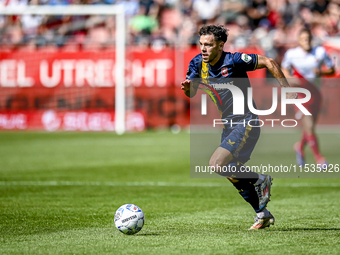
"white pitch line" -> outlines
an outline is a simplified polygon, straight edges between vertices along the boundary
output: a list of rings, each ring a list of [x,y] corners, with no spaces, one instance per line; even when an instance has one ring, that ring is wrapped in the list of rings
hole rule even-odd
[[[0,186],[114,186],[118,187],[129,186],[148,186],[153,187],[151,186],[160,187],[229,187],[228,182],[222,183],[181,183],[159,182],[83,182],[61,181],[0,181]],[[295,188],[302,187],[340,187],[340,183],[275,183],[274,181],[273,186],[276,187],[297,187]]]
[[[221,183],[179,183],[157,182],[82,182],[60,181],[0,181],[0,186],[158,186],[163,187],[161,186],[188,187],[220,187],[225,185]]]

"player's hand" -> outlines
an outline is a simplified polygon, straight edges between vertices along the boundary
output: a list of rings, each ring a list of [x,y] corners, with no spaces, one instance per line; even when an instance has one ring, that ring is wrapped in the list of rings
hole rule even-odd
[[[186,96],[190,97],[190,98],[196,95],[197,89],[197,87],[194,87],[194,86],[193,82],[188,79],[184,80],[186,81],[181,82],[181,88],[184,92]]]
[[[185,91],[191,90],[190,89],[190,88],[192,81],[191,81],[188,79],[184,80],[186,81],[181,82],[181,89]]]

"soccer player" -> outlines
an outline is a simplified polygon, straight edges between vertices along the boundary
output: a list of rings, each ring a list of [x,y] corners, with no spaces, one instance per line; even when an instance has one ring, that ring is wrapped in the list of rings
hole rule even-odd
[[[304,148],[307,143],[313,154],[316,164],[320,164],[320,167],[325,168],[328,164],[325,158],[321,153],[318,146],[318,141],[315,132],[315,127],[322,100],[321,94],[318,88],[319,86],[319,77],[326,75],[332,75],[334,72],[334,66],[330,58],[326,53],[325,49],[321,46],[313,47],[311,46],[312,38],[311,32],[307,28],[300,31],[298,40],[299,46],[288,50],[285,54],[282,63],[282,70],[287,78],[300,78],[298,79],[291,79],[297,84],[291,84],[305,88],[311,92],[311,99],[303,106],[313,115],[302,115],[299,109],[296,108],[296,118],[301,120],[303,128],[301,140],[295,143],[293,147],[296,154],[296,158],[297,164],[303,166],[305,162]],[[299,98],[303,98],[304,94],[298,94]]]
[[[273,216],[266,208],[270,195],[272,177],[268,175],[262,175],[250,171],[245,174],[240,171],[244,163],[248,161],[258,139],[260,134],[260,128],[255,126],[259,126],[258,117],[249,110],[247,105],[244,106],[244,115],[233,115],[233,98],[230,89],[218,89],[218,99],[216,94],[213,95],[213,99],[216,104],[221,115],[221,118],[236,123],[235,125],[224,125],[220,145],[215,151],[210,158],[209,165],[216,168],[223,166],[230,166],[235,167],[238,171],[226,173],[218,172],[221,175],[227,177],[239,192],[242,197],[251,205],[257,214],[255,222],[250,229],[261,229],[273,225],[275,220]],[[247,88],[251,86],[246,72],[266,67],[278,81],[282,87],[290,87],[277,63],[271,59],[261,55],[253,54],[223,52],[223,48],[228,36],[227,30],[221,26],[209,25],[201,27],[199,31],[200,39],[199,41],[201,52],[191,60],[187,71],[186,80],[181,83],[181,88],[187,97],[192,97],[196,95],[198,87],[201,81],[208,83],[211,81],[217,81],[223,88],[223,84],[233,84],[243,91],[245,98],[247,98]],[[292,99],[297,97],[296,93],[287,93],[287,97]],[[254,123],[245,125],[249,120],[253,120]],[[222,103],[218,106],[219,100],[220,98]]]

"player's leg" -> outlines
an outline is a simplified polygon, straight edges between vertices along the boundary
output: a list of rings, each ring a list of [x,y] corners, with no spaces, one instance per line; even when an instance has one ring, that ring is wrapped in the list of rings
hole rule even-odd
[[[302,121],[303,128],[305,135],[306,133],[306,138],[307,144],[310,148],[314,157],[316,163],[319,164],[327,164],[327,163],[325,159],[322,155],[319,149],[319,146],[317,137],[315,133],[315,127],[316,119],[315,115],[313,116],[309,116],[305,115],[307,116],[303,116]]]
[[[225,177],[230,181],[239,192],[242,197],[250,204],[257,213],[261,211],[259,207],[259,198],[257,193],[255,189],[254,183],[259,179],[258,173],[250,172],[246,177],[243,172],[242,174],[240,170],[241,165],[236,162],[231,152],[224,148],[218,147],[213,154],[210,159],[209,163],[210,167],[214,167],[216,173]],[[223,171],[217,171],[217,169],[222,170],[222,166],[233,167],[235,170],[229,172]]]
[[[310,148],[317,164],[323,164],[321,165],[327,164],[325,158],[321,155],[318,144],[318,140],[315,131],[315,126],[322,102],[322,97],[320,91],[313,85],[309,84],[305,84],[307,89],[311,92],[311,99],[303,105],[312,115],[302,115],[299,109],[296,108],[297,112],[297,117],[301,117],[301,121],[303,130],[303,137],[301,142],[294,145],[294,149],[296,153],[297,162],[300,166],[304,164],[304,157],[303,148],[306,143]],[[300,94],[299,94],[299,98],[305,96]]]
[[[225,166],[229,164],[233,159],[233,157],[232,153],[228,150],[224,148],[220,147],[218,147],[214,152],[211,157],[209,161],[209,166],[214,167],[215,167],[216,170],[218,167],[219,166]]]
[[[209,166],[214,168],[218,174],[219,174],[230,179],[234,179],[236,180],[243,179],[247,179],[248,182],[256,183],[256,182],[259,178],[259,174],[256,173],[251,171],[247,172],[245,172],[241,171],[241,164],[235,164],[236,160],[235,160],[233,155],[232,152],[227,149],[222,147],[218,147],[215,151],[211,157],[209,161]],[[235,169],[235,171],[223,172],[222,169],[223,166],[227,166],[229,165]],[[222,170],[220,171],[217,170]]]
[[[268,227],[270,224],[274,224],[274,218],[266,208],[267,203],[269,202],[271,183],[272,178],[267,175],[260,175],[247,169],[246,172],[243,163],[239,162],[235,156],[236,154],[244,163],[248,160],[252,151],[254,148],[259,136],[259,129],[252,129],[248,127],[235,129],[226,136],[222,135],[221,144],[215,151],[211,157],[209,164],[212,167],[216,169],[222,169],[221,166],[226,166],[229,170],[231,166],[231,171],[227,172],[216,172],[219,174],[229,179],[229,180],[239,192],[239,193],[254,209],[258,216],[256,221],[252,228],[253,229]]]
[[[311,100],[305,105],[309,112],[311,112],[312,116],[308,115],[306,115],[302,117],[302,121],[303,129],[306,135],[306,141],[311,150],[315,160],[317,164],[327,164],[326,160],[325,159],[321,154],[319,148],[318,141],[317,137],[315,133],[315,125],[321,108],[322,102],[322,97],[320,91],[314,87],[313,86],[310,90],[310,91],[312,95]]]
[[[305,155],[304,150],[305,146],[307,143],[306,133],[302,129],[302,135],[300,141],[299,141],[294,144],[293,148],[296,154],[296,161],[299,166],[304,166],[305,164]]]
[[[218,166],[230,166],[237,170],[231,172],[215,171],[221,175],[228,178],[228,179],[238,191],[245,201],[249,203],[253,208],[257,215],[255,222],[250,229],[261,229],[269,226],[274,223],[275,220],[273,216],[266,208],[266,206],[269,200],[265,201],[262,194],[264,189],[267,189],[268,195],[270,195],[270,190],[268,193],[268,188],[270,189],[271,183],[271,177],[262,175],[252,172],[242,173],[239,171],[243,165],[237,162],[234,158],[231,152],[224,148],[218,147],[213,154],[209,162],[210,166],[216,169],[223,169]],[[263,188],[262,185],[267,185]],[[257,182],[261,183],[256,185]]]

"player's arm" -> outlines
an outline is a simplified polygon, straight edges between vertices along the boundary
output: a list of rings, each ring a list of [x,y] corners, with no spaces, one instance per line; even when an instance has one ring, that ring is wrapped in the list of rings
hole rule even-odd
[[[182,82],[181,83],[181,88],[184,92],[186,96],[190,97],[190,98],[195,96],[196,95],[199,84],[192,82],[196,79],[198,79],[200,78],[197,65],[197,59],[198,55],[190,61],[188,69],[186,75],[186,80]]]
[[[322,68],[321,67],[316,69],[314,69],[314,73],[319,77],[333,75],[335,72],[334,64],[330,57],[326,52],[326,51],[322,46],[321,48],[323,51],[322,63],[321,66],[325,68],[320,69]]]
[[[317,69],[315,71],[316,75],[321,77],[322,76],[327,76],[332,75],[336,72],[335,71],[334,65],[333,67],[324,69],[323,70]]]
[[[290,87],[290,86],[284,74],[279,66],[273,59],[260,55],[258,55],[258,63],[256,69],[267,68],[271,73],[277,80],[279,83],[281,87]],[[289,99],[293,99],[297,98],[297,94],[295,93],[287,93],[287,98]]]
[[[185,81],[181,82],[181,88],[184,92],[186,96],[190,97],[190,98],[196,95],[198,87],[198,84],[194,84],[191,80],[187,79]]]
[[[334,66],[330,66],[332,67],[328,67],[321,69],[322,68],[318,69],[315,69],[314,72],[318,77],[327,76],[333,75],[335,73],[335,69]]]

